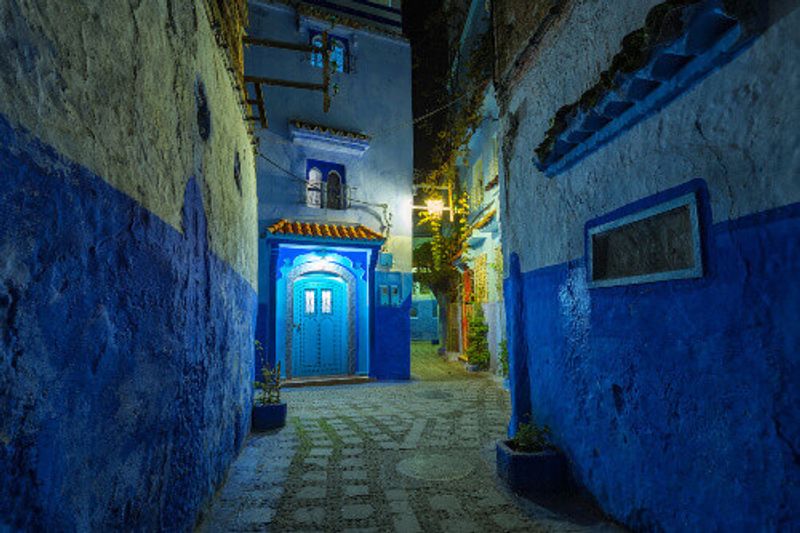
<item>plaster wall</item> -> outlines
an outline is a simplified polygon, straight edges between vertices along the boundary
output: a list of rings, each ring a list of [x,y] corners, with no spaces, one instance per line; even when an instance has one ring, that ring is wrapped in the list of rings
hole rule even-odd
[[[0,325],[0,530],[185,530],[191,528],[199,510],[219,483],[249,430],[253,352],[257,232],[253,153],[239,102],[223,53],[216,45],[202,2],[131,2],[71,4],[67,10],[61,1],[0,1],[0,185]],[[210,118],[207,140],[199,133],[197,80],[203,82]],[[234,176],[235,153],[240,155],[239,184]]]
[[[438,327],[438,305],[436,299],[430,295],[415,295],[412,299],[412,305],[417,311],[417,317],[411,317],[411,339],[417,341],[428,341],[439,340]]]
[[[332,74],[332,82],[338,89],[328,113],[324,113],[322,92],[266,86],[264,92],[269,128],[258,133],[261,156],[257,162],[259,206],[258,217],[261,230],[282,218],[312,222],[359,223],[374,229],[387,237],[383,250],[394,255],[390,272],[379,272],[371,289],[373,293],[388,275],[401,286],[402,304],[396,307],[374,305],[377,294],[371,294],[372,325],[369,373],[376,378],[408,378],[410,365],[410,320],[408,314],[411,304],[413,133],[411,99],[411,61],[410,46],[406,38],[351,28],[297,15],[292,8],[280,3],[253,1],[251,5],[249,35],[308,45],[310,30],[328,29],[331,34],[347,39],[350,52],[350,72]],[[315,159],[342,164],[346,167],[346,185],[354,188],[351,207],[346,210],[320,209],[306,206],[306,159]],[[322,70],[311,65],[309,54],[251,46],[245,52],[247,74],[321,84]],[[370,135],[369,148],[359,156],[337,150],[293,144],[289,130],[289,122],[296,120]],[[275,321],[270,301],[274,276],[263,254],[259,272],[259,331],[275,358],[274,338],[269,340],[269,331]]]
[[[506,305],[512,375],[513,425],[531,411],[537,422],[549,425],[572,461],[574,472],[612,515],[636,529],[753,531],[791,529],[800,523],[799,421],[793,408],[800,400],[790,384],[798,381],[800,294],[796,281],[800,268],[800,177],[799,88],[800,11],[778,1],[770,28],[741,53],[672,102],[553,179],[542,175],[531,160],[558,108],[579,98],[608,66],[624,35],[643,26],[646,13],[657,1],[621,1],[611,9],[601,2],[585,1],[572,4],[554,30],[545,35],[528,69],[509,92],[505,115],[504,159],[509,163],[501,192],[504,248],[507,254]],[[700,198],[705,275],[698,279],[593,289],[587,285],[584,231],[587,222],[612,212],[630,213],[678,191],[692,191]]]
[[[394,254],[394,271],[411,272],[413,137],[411,107],[411,65],[409,44],[403,37],[392,37],[341,26],[331,28],[318,22],[302,22],[299,29],[295,12],[286,6],[264,2],[252,2],[250,35],[303,44],[308,44],[307,27],[328,28],[331,33],[349,39],[352,71],[333,74],[333,83],[337,84],[339,92],[333,99],[330,113],[323,113],[322,93],[268,86],[264,92],[270,128],[259,132],[262,153],[290,173],[285,172],[261,158],[258,162],[259,220],[262,227],[281,218],[317,221],[361,223],[388,236],[386,250]],[[307,207],[305,203],[305,184],[306,162],[309,158],[340,163],[346,166],[347,184],[356,189],[352,196],[356,201],[349,210],[331,210]],[[361,133],[371,136],[369,149],[360,157],[338,152],[298,146],[292,143],[289,133],[289,121],[294,119]],[[246,54],[247,72],[268,77],[320,83],[323,71],[310,64],[307,53],[251,47]],[[391,222],[390,229],[379,206],[388,203]]]
[[[475,224],[492,211],[496,211],[494,218],[486,225],[479,229],[474,229],[468,242],[469,246],[466,263],[475,272],[476,259],[482,255],[486,256],[486,282],[487,288],[485,301],[481,303],[488,328],[488,342],[490,354],[490,369],[497,372],[500,344],[506,336],[505,315],[503,301],[501,231],[499,207],[499,185],[486,192],[485,186],[500,174],[499,147],[500,140],[499,123],[499,112],[493,88],[487,90],[481,112],[484,118],[470,139],[467,156],[464,161],[464,165],[459,167],[460,189],[473,194],[474,176],[473,172],[477,162],[482,161],[481,185],[484,189],[482,202],[478,205],[471,199],[468,223]],[[477,275],[473,279],[473,284],[477,283]]]
[[[0,3],[0,43],[5,51],[0,62],[0,113],[66,157],[88,168],[180,232],[184,189],[190,176],[204,174],[216,177],[202,182],[211,249],[255,285],[257,249],[252,245],[242,245],[242,237],[253,243],[256,234],[255,183],[251,176],[255,158],[238,109],[241,102],[209,24],[203,2],[115,2],[110,4],[74,3],[67,9],[57,0],[31,2],[11,0]],[[202,80],[210,109],[226,111],[211,114],[212,143],[198,143],[195,84]],[[239,152],[242,174],[241,192],[233,179],[234,153]]]
[[[523,272],[578,258],[583,255],[583,222],[695,177],[707,180],[710,188],[714,222],[733,219],[800,201],[800,152],[786,148],[800,135],[794,125],[800,117],[796,94],[800,81],[793,74],[800,60],[775,52],[781,48],[796,48],[800,38],[791,28],[800,15],[795,11],[770,29],[760,40],[733,61],[670,104],[667,109],[635,125],[626,134],[554,179],[547,178],[534,167],[533,151],[543,139],[551,118],[562,105],[577,100],[608,66],[624,35],[643,26],[647,11],[659,1],[623,1],[611,12],[594,1],[576,2],[558,30],[546,36],[535,63],[512,91],[505,115],[519,113],[520,123],[512,152],[503,155],[510,160],[507,199],[509,208],[503,212],[506,243],[519,255]],[[527,231],[532,220],[538,231]],[[579,32],[568,30],[576,27],[587,28]]]

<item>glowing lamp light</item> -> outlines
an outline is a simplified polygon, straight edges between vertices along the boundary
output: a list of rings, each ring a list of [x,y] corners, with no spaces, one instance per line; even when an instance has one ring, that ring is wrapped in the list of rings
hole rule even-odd
[[[440,199],[429,199],[425,201],[426,209],[430,215],[437,218],[441,217],[444,211],[444,201]]]

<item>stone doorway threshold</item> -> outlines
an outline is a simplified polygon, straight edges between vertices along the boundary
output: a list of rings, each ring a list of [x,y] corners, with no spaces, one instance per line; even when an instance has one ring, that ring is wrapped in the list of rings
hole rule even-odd
[[[368,376],[352,375],[331,375],[329,376],[318,376],[295,378],[290,379],[282,382],[282,388],[293,388],[319,386],[348,385],[367,383],[376,381]]]

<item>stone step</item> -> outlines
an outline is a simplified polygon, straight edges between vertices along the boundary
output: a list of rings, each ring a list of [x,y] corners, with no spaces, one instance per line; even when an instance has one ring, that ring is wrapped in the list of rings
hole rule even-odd
[[[282,382],[282,388],[296,388],[301,387],[324,386],[359,384],[373,382],[374,380],[368,376],[350,375],[334,375],[330,376],[317,376],[297,378],[293,378]]]

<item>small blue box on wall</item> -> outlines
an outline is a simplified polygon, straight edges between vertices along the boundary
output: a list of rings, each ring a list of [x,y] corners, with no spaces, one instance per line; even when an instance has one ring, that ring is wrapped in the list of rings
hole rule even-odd
[[[378,266],[387,269],[391,269],[393,265],[393,254],[389,253],[385,253],[381,252],[378,258]]]

